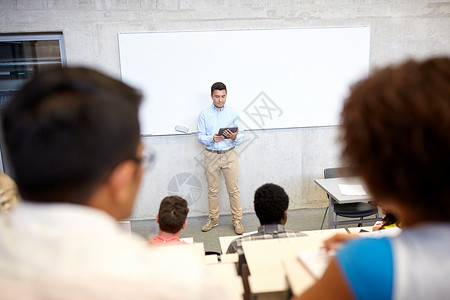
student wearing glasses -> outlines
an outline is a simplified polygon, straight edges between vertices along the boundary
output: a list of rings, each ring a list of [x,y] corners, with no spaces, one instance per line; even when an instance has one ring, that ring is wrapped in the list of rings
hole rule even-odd
[[[7,148],[15,173],[15,179],[23,200],[10,214],[0,217],[0,288],[3,299],[208,299],[212,293],[218,298],[229,299],[221,284],[208,274],[201,260],[181,251],[177,256],[167,254],[156,247],[150,247],[120,229],[116,221],[126,218],[131,214],[136,195],[149,158],[140,139],[138,112],[141,96],[133,89],[119,81],[85,68],[66,68],[42,73],[27,83],[6,108],[3,120],[4,134]]]

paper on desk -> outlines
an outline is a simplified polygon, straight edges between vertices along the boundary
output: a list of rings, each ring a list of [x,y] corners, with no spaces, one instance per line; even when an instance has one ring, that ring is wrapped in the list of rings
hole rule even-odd
[[[338,186],[342,195],[347,196],[363,196],[367,195],[362,185],[358,184],[338,184]]]
[[[332,252],[327,253],[325,249],[319,248],[314,249],[300,251],[297,256],[299,260],[302,264],[311,274],[311,275],[317,279],[321,278],[327,267],[332,258],[336,253]]]

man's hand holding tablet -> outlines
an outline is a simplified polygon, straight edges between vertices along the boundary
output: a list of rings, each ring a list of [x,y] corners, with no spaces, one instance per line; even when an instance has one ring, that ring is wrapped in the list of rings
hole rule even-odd
[[[228,139],[235,140],[237,136],[238,132],[238,127],[231,127],[227,128],[220,128],[218,134],[216,135],[221,136],[222,136],[226,139]]]

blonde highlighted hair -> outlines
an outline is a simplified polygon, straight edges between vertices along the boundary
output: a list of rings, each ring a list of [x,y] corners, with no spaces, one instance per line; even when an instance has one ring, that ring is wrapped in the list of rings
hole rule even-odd
[[[18,190],[15,182],[7,175],[1,172],[0,173],[0,213],[6,213],[12,209],[16,205],[20,198]]]

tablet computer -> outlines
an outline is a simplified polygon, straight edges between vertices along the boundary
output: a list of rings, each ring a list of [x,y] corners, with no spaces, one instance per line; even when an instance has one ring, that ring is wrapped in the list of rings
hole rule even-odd
[[[226,128],[220,128],[218,133],[219,137],[221,135],[223,135],[223,133],[225,130],[229,130],[234,133],[238,130],[238,127],[230,127]],[[225,137],[226,139],[229,137]]]

